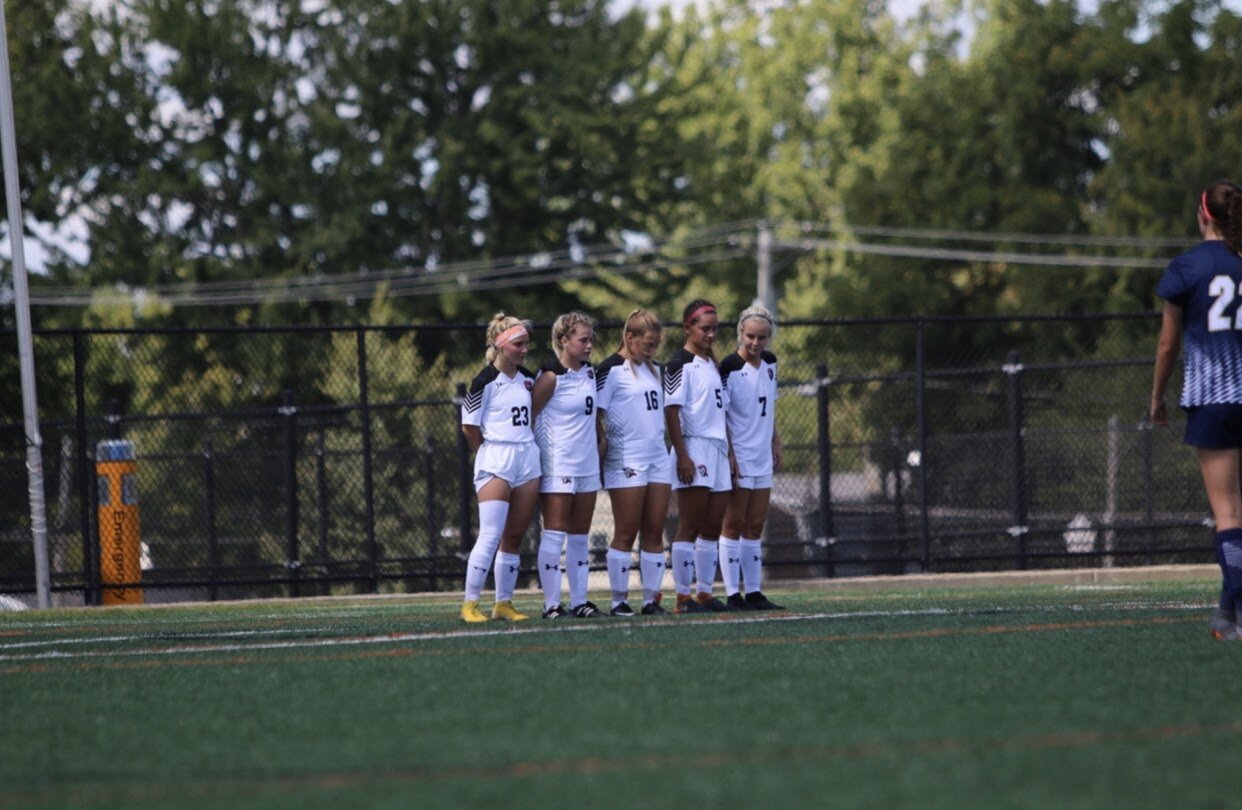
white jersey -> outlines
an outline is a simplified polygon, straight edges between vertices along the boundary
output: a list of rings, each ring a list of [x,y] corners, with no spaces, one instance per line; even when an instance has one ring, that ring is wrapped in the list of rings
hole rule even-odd
[[[461,421],[463,425],[475,425],[482,429],[484,440],[490,442],[523,443],[535,441],[532,425],[532,394],[534,374],[520,365],[512,378],[502,374],[494,365],[488,364],[474,379],[462,404]]]
[[[555,386],[551,396],[538,417],[535,432],[541,454],[542,475],[566,477],[599,476],[599,462],[596,435],[596,375],[593,367],[586,362],[576,371],[567,369],[559,361],[553,360],[543,366],[538,375],[551,374],[555,376]]]
[[[728,394],[724,387],[719,370],[713,360],[695,355],[682,348],[670,359],[664,370],[663,388],[665,395],[665,406],[681,405],[680,420],[683,435],[718,440],[724,442],[728,439],[725,414],[728,403]]]
[[[777,360],[774,354],[764,351],[757,367],[750,365],[736,351],[723,360],[720,366],[720,373],[728,395],[727,423],[740,474],[745,477],[767,475],[773,472],[772,443],[775,426],[774,418],[777,395]]]
[[[596,369],[597,408],[604,412],[606,434],[608,443],[603,464],[606,470],[630,466],[663,463],[666,451],[663,406],[660,379],[646,364],[636,364],[616,353],[602,362]]]

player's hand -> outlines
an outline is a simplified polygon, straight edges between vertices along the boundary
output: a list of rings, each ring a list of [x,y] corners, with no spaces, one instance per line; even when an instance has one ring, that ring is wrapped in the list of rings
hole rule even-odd
[[[1167,406],[1162,398],[1153,398],[1150,403],[1149,416],[1152,425],[1167,427],[1169,424]]]

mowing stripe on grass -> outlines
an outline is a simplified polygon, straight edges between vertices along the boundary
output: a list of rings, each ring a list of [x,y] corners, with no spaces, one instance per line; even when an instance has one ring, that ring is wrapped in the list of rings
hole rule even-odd
[[[253,797],[257,792],[280,797],[307,792],[350,790],[363,786],[518,780],[533,778],[587,776],[600,773],[665,771],[671,766],[668,754],[594,756],[549,760],[521,760],[509,763],[471,762],[456,766],[298,773],[267,776],[240,776],[224,774],[196,774],[175,784],[102,784],[66,785],[58,788],[10,791],[0,790],[0,806],[54,805],[67,801],[89,805],[111,805],[124,802],[214,798]],[[1001,737],[949,737],[921,740],[903,740],[743,750],[680,752],[676,758],[677,769],[722,769],[748,766],[783,767],[892,758],[900,760],[971,752],[1067,750],[1113,745],[1172,742],[1210,737],[1235,737],[1242,733],[1242,721],[1220,723],[1140,727],[1114,730],[1084,729]]]
[[[49,652],[3,655],[0,660],[26,663],[0,668],[0,675],[46,671],[48,664],[69,663],[80,669],[110,669],[160,666],[166,663],[195,666],[256,664],[268,661],[257,656],[233,655],[223,659],[197,658],[182,662],[170,662],[167,657],[333,648],[476,639],[483,637],[530,635],[547,631],[514,629],[501,632],[450,632],[384,635],[260,643],[251,645],[223,644],[107,651]],[[725,645],[777,646],[793,644],[825,644],[855,641],[888,641],[1007,634],[1051,632],[1159,625],[1199,621],[1195,616],[1151,616],[1138,618],[1103,619],[973,627],[940,627],[855,634],[841,633],[741,639],[701,639],[630,643],[629,647],[651,649],[674,644],[682,648],[688,645],[712,646]],[[458,650],[464,654],[531,654],[568,653],[611,648],[605,644],[594,645],[542,643],[518,647]],[[449,650],[403,648],[397,651],[387,650],[298,656],[297,661],[343,660],[348,658],[399,657],[408,655],[445,654]],[[712,622],[732,624],[790,620],[774,618]],[[124,657],[151,658],[148,662],[120,662],[107,660]],[[555,632],[579,632],[596,629],[590,626],[560,628]],[[678,624],[654,623],[630,627],[670,627]]]

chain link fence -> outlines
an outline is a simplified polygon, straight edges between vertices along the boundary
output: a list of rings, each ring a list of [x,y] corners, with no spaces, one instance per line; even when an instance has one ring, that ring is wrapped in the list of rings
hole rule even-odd
[[[458,397],[484,362],[482,326],[438,324],[403,327],[44,331],[35,336],[53,593],[58,604],[99,603],[113,587],[135,588],[148,602],[361,592],[459,589],[475,519],[470,456],[459,431]],[[778,421],[786,460],[775,480],[767,537],[767,564],[779,578],[1212,561],[1207,508],[1193,454],[1180,443],[1180,426],[1153,431],[1144,423],[1157,321],[1150,314],[1052,318],[805,321],[782,324],[773,347],[781,359]],[[29,594],[35,588],[15,334],[0,332],[0,357],[8,357],[0,403],[0,593]],[[107,543],[131,520],[141,556],[140,581],[117,583]],[[111,488],[102,442],[127,441],[135,456],[124,495]],[[608,498],[601,494],[591,538],[599,567],[613,527]],[[596,361],[618,346],[620,331],[616,323],[598,327]],[[547,354],[548,324],[541,324],[529,366]],[[674,349],[681,331],[669,329],[663,356]],[[535,584],[532,556],[522,583]]]

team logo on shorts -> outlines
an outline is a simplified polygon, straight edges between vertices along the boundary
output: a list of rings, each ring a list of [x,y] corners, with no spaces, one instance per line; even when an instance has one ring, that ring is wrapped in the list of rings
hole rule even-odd
[[[707,477],[708,472],[706,466],[701,464],[697,465],[698,473],[700,477]]]
[[[636,476],[637,472],[635,469],[627,467],[622,468],[622,472],[626,478],[632,478]]]
[[[572,478],[567,476],[562,476],[561,480],[563,484],[569,484],[572,482]]]

